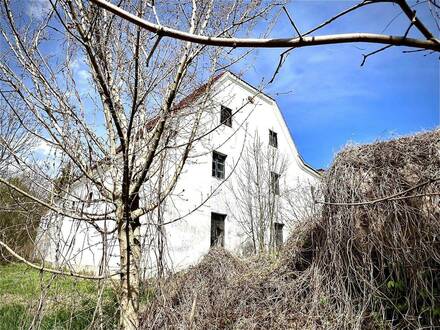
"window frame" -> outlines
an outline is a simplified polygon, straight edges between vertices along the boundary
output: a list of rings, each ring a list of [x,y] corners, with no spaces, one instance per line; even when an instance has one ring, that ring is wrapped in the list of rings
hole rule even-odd
[[[274,247],[278,250],[283,246],[284,240],[283,233],[284,225],[283,223],[275,222],[274,225]]]
[[[93,191],[89,191],[87,195],[87,206],[88,208],[91,204],[93,200]]]
[[[232,127],[232,118],[233,114],[232,113],[232,109],[229,108],[223,105],[221,105],[220,116],[220,123],[223,125],[230,127]],[[225,115],[224,114],[225,112],[229,112]]]
[[[224,247],[225,245],[225,225],[226,221],[225,220],[227,215],[215,212],[211,212],[211,216],[210,237],[210,247],[219,246]],[[218,233],[217,229],[220,229],[219,235]],[[219,225],[215,228],[214,227],[215,225]],[[221,239],[219,242],[219,238]]]
[[[178,134],[178,131],[176,129],[172,128],[171,128],[167,131],[169,131],[168,134],[168,140],[172,140],[176,138]]]
[[[274,130],[269,129],[269,145],[275,148],[278,148],[278,136],[277,132],[273,131]]]
[[[275,172],[271,171],[270,174],[271,176],[270,181],[271,179],[270,184],[271,192],[275,195],[280,195],[280,183],[279,183],[281,175]]]
[[[213,151],[212,154],[212,177],[223,180],[227,176],[225,175],[226,169],[226,161],[227,155],[221,153],[217,151]],[[218,166],[220,163],[224,169],[220,170]],[[220,161],[220,160],[224,160],[223,161],[222,165]]]

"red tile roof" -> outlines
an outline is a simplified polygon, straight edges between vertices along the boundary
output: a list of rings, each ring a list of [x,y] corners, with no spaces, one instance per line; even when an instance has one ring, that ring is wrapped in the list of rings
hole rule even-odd
[[[205,83],[191,92],[188,96],[184,97],[181,101],[176,104],[170,112],[177,112],[191,105],[202,95],[218,80],[226,73],[222,72]],[[146,128],[149,132],[156,124],[159,118],[158,116],[155,117],[146,123]]]

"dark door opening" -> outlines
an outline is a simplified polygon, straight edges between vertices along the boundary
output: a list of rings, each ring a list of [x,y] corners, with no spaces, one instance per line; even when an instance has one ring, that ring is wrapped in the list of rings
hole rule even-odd
[[[278,250],[283,246],[283,230],[284,224],[280,223],[274,223],[275,248]]]
[[[225,221],[226,215],[215,213],[211,213],[211,242],[210,240],[211,247],[214,246],[219,246],[224,247],[224,236]]]

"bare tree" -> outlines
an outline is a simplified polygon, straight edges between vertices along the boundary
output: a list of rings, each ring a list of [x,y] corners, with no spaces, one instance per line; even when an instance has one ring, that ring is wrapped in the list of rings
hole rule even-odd
[[[161,4],[144,0],[121,0],[116,7],[103,0],[49,0],[50,5],[40,17],[27,18],[20,7],[2,0],[0,27],[2,50],[0,66],[0,93],[6,103],[6,108],[18,115],[20,128],[47,149],[43,155],[24,156],[14,147],[15,139],[2,139],[2,148],[8,152],[8,170],[25,171],[34,177],[41,195],[31,194],[1,175],[0,182],[51,211],[51,215],[74,221],[100,234],[102,249],[102,271],[95,276],[41,266],[21,257],[4,242],[0,244],[12,254],[33,267],[49,272],[101,280],[112,276],[107,264],[108,240],[115,235],[118,241],[120,298],[120,328],[137,329],[138,321],[142,234],[140,217],[155,212],[174,188],[200,131],[200,118],[209,101],[209,93],[197,108],[178,103],[203,80],[244,57],[248,52],[237,52],[234,57],[225,47],[273,47],[288,48],[281,55],[274,77],[292,48],[333,43],[362,42],[380,43],[387,45],[370,54],[365,54],[364,58],[393,46],[406,46],[439,52],[440,42],[404,0],[384,1],[364,1],[323,22],[309,31],[301,32],[286,9],[285,15],[298,37],[281,39],[247,38],[258,20],[264,18],[269,30],[274,4],[256,3],[238,0],[229,2],[199,1],[175,1]],[[324,36],[311,35],[342,17],[365,6],[380,2],[396,3],[409,20],[407,29],[399,36],[358,33]],[[184,143],[170,144],[170,134],[177,128]],[[48,233],[58,224],[50,217],[44,221]],[[424,37],[418,39],[407,37],[411,29],[417,29]],[[430,0],[433,12],[437,14],[438,2]],[[160,156],[167,153],[166,162],[161,161]],[[59,261],[68,265],[68,258]],[[67,243],[58,239],[60,245]]]
[[[14,175],[11,171],[13,164],[18,161],[17,154],[21,157],[26,157],[30,150],[35,147],[35,141],[29,133],[24,129],[21,121],[27,125],[32,125],[30,121],[19,108],[15,108],[14,105],[8,103],[8,99],[0,98],[0,173],[4,176]],[[2,93],[7,93],[7,91],[2,91]]]
[[[102,252],[101,269],[98,275],[85,275],[74,269],[44,267],[22,257],[4,242],[0,244],[12,254],[32,267],[52,273],[102,280],[114,276],[107,265],[109,253],[119,253],[120,259],[116,273],[119,278],[120,329],[133,329],[138,328],[139,294],[142,252],[141,217],[155,211],[172,191],[194,144],[198,139],[200,119],[209,99],[208,92],[196,108],[180,101],[203,80],[244,57],[246,52],[233,56],[222,48],[213,48],[167,38],[158,31],[151,33],[103,10],[88,1],[76,0],[50,1],[47,11],[38,17],[27,17],[19,6],[2,0],[0,31],[3,47],[0,66],[0,92],[10,111],[20,108],[35,125],[29,125],[22,113],[17,113],[21,129],[45,147],[46,152],[24,157],[14,149],[12,140],[2,142],[15,160],[14,170],[31,173],[42,193],[36,197],[1,175],[0,182],[51,211],[41,225],[51,242],[57,244],[58,251],[68,251],[68,241],[59,233],[60,219],[72,221],[71,237],[81,230],[94,230],[99,235]],[[141,0],[119,1],[120,7],[164,25],[174,24],[192,34],[210,33],[220,37],[249,33],[258,19],[269,16],[274,5],[249,2],[177,1],[162,4]],[[70,268],[69,255],[61,253],[56,256],[58,264]],[[118,242],[117,251],[111,251],[107,241],[116,236]],[[177,131],[183,143],[170,143],[172,133]]]
[[[285,218],[284,215],[287,210],[283,210],[284,206],[282,201],[288,192],[287,185],[281,182],[285,176],[288,164],[287,159],[274,148],[263,144],[260,139],[258,133],[256,133],[252,142],[248,145],[244,151],[241,162],[236,170],[235,178],[228,185],[232,198],[229,204],[233,203],[230,207],[239,211],[237,212],[232,212],[232,216],[240,225],[248,240],[251,244],[253,253],[261,253],[266,251],[275,249],[275,236],[274,234],[275,224]]]
[[[314,200],[320,196],[320,181],[316,179],[311,181],[305,178],[293,176],[289,168],[292,165],[286,154],[277,148],[277,142],[269,142],[269,146],[262,142],[259,136],[256,132],[252,140],[246,147],[232,179],[228,183],[228,189],[231,193],[227,203],[229,208],[233,211],[230,216],[241,226],[246,238],[244,253],[254,253],[275,252],[279,249],[283,239],[281,235],[284,227],[289,233],[297,226],[317,214],[318,209]]]

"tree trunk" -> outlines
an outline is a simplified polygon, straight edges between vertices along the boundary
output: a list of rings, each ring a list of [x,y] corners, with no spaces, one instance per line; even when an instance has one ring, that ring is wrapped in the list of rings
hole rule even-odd
[[[124,207],[119,207],[117,211],[118,231],[118,236],[120,251],[120,268],[121,272],[120,279],[120,284],[121,288],[120,295],[120,314],[119,329],[124,330],[131,330],[138,329],[139,325],[139,302],[140,272],[141,249],[140,240],[140,224],[139,219],[131,219],[124,211]]]

